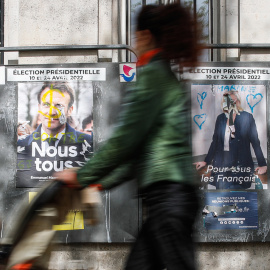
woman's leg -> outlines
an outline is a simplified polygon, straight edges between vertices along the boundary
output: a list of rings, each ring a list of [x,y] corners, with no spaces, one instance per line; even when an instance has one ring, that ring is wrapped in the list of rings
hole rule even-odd
[[[145,223],[132,251],[127,266],[127,270],[139,269],[146,270],[157,270],[166,268],[168,270],[195,270],[194,252],[192,236],[192,228],[196,216],[198,205],[197,195],[192,188],[181,184],[164,181],[160,184],[152,186],[148,194],[146,202],[149,210],[149,214],[146,223]],[[136,267],[131,268],[134,262]]]
[[[138,237],[132,249],[128,259],[127,264],[125,269],[128,270],[160,270],[164,269],[164,266],[160,260],[159,261],[158,252],[154,249],[156,248],[152,240],[152,237],[149,231],[149,227],[148,222],[147,220],[146,223],[143,225]]]

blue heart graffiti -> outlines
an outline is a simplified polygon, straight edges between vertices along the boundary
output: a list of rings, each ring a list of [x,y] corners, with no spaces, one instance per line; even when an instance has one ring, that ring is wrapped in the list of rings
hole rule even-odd
[[[199,115],[195,115],[193,118],[193,120],[199,128],[200,129],[201,129],[203,124],[205,123],[207,116],[204,112],[203,114]]]
[[[262,100],[263,97],[262,94],[258,93],[254,95],[253,94],[249,94],[246,96],[246,100],[250,108],[252,113],[253,113],[255,106],[259,104],[258,103]],[[252,106],[249,101],[249,97],[252,97],[252,101],[256,101],[258,101],[254,103],[252,102],[253,104]]]
[[[202,109],[204,99],[206,98],[207,94],[206,92],[201,93],[203,94],[198,93],[197,96],[197,100],[200,106],[200,109]]]

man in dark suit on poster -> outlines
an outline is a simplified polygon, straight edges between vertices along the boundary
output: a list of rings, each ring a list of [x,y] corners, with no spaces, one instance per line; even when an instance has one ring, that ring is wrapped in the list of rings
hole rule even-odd
[[[23,139],[18,141],[17,145],[18,149],[17,162],[17,176],[16,187],[33,187],[40,186],[43,182],[52,179],[53,172],[61,171],[65,168],[82,166],[89,158],[93,151],[93,136],[76,130],[70,125],[70,121],[74,103],[74,92],[67,82],[45,82],[38,93],[38,111],[41,123],[34,132]]]

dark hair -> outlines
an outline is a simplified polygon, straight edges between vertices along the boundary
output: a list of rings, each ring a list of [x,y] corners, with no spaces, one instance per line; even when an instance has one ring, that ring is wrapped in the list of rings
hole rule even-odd
[[[45,82],[42,87],[38,93],[37,99],[39,104],[41,103],[41,93],[47,88],[52,89],[56,89],[63,93],[68,93],[70,97],[70,102],[69,100],[68,108],[69,108],[73,105],[74,101],[74,91],[67,82]]]
[[[83,119],[82,124],[82,129],[84,130],[85,129],[87,124],[91,123],[91,122],[93,119],[93,117],[91,113],[90,115]]]
[[[190,66],[194,66],[198,63],[198,58],[201,53],[202,45],[200,45],[201,29],[199,28],[199,24],[196,23],[190,10],[182,6],[178,3],[173,4],[163,5],[158,6],[152,5],[147,5],[143,7],[138,16],[137,21],[137,31],[145,30],[148,29],[155,38],[157,46],[162,49],[164,58],[169,60],[173,60],[178,63],[180,67],[185,65]]]

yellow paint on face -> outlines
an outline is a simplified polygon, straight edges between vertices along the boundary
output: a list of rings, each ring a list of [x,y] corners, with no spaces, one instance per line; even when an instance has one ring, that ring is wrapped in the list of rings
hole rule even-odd
[[[61,115],[61,111],[56,107],[52,105],[53,99],[53,92],[55,91],[62,95],[64,98],[64,94],[58,89],[53,89],[53,85],[51,83],[51,88],[43,95],[41,100],[45,103],[46,102],[46,98],[50,93],[50,100],[49,98],[50,103],[49,114],[46,114],[41,111],[37,111],[40,113],[44,116],[48,118],[49,119],[48,123],[48,127],[52,127],[51,126],[52,119],[56,119],[60,117]],[[57,116],[53,116],[52,113],[52,112],[54,108],[57,112]]]

